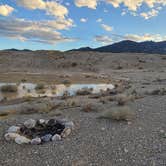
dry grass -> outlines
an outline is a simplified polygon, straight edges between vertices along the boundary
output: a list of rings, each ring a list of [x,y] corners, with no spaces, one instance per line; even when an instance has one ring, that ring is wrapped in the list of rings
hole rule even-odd
[[[128,121],[130,121],[135,118],[135,111],[130,108],[131,107],[125,106],[120,106],[118,107],[113,107],[108,111],[103,112],[99,117],[99,118],[110,119],[116,120],[119,121],[123,120]]]
[[[16,85],[4,85],[1,87],[1,91],[5,93],[6,92],[14,92],[12,93],[17,92],[18,89]]]

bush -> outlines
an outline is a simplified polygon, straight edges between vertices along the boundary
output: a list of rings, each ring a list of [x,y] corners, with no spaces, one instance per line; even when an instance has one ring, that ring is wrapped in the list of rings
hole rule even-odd
[[[16,85],[4,85],[1,87],[1,91],[4,92],[17,92],[18,89]]]
[[[103,112],[99,117],[99,118],[110,119],[116,120],[118,121],[122,120],[129,121],[133,119],[134,119],[135,115],[135,111],[130,108],[127,106],[121,106],[117,107],[114,107],[112,108],[108,111]]]
[[[45,87],[45,85],[43,84],[37,84],[35,88],[35,90],[43,90]]]

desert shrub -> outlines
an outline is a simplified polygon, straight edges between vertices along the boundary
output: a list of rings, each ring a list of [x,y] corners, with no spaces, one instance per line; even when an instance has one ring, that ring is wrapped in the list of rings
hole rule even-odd
[[[70,80],[64,80],[63,79],[62,84],[66,85],[70,85],[71,84]]]
[[[76,61],[75,63],[74,61],[71,65],[72,67],[76,67],[77,65]]]
[[[35,88],[35,90],[43,90],[45,87],[45,85],[41,83],[39,84],[37,84]]]
[[[118,105],[124,105],[128,103],[129,101],[133,101],[134,100],[134,96],[131,95],[119,94],[117,96],[116,94],[115,100],[117,101]]]
[[[103,112],[99,117],[99,118],[110,119],[116,120],[119,121],[123,120],[128,121],[132,120],[133,118],[134,120],[135,115],[135,111],[130,108],[131,107],[125,106],[119,106],[117,107],[113,107],[108,111]]]
[[[4,92],[17,92],[18,89],[16,85],[4,85],[1,87],[1,91]]]
[[[91,88],[85,88],[78,90],[76,93],[76,95],[88,95],[92,94],[93,89]]]

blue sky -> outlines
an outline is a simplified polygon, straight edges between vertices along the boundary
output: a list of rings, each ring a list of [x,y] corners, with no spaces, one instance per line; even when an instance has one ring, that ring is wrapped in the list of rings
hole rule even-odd
[[[166,0],[88,0],[30,0],[0,0],[0,49],[16,48],[19,49],[31,49],[35,50],[38,49],[65,50],[88,46],[93,47],[97,47],[110,44],[122,40],[132,40],[140,42],[141,41],[151,40],[158,41],[166,40],[166,23],[165,19],[166,15]]]

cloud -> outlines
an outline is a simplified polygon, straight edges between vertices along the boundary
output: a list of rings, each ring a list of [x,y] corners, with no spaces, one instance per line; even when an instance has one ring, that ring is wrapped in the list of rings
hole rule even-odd
[[[86,18],[81,18],[80,21],[85,23],[85,21],[86,23],[88,19]]]
[[[74,1],[76,6],[79,7],[87,7],[92,9],[96,9],[98,0],[76,0]]]
[[[96,36],[95,36],[94,40],[97,42],[99,42],[103,44],[103,45],[106,44],[111,44],[113,40],[112,39],[111,37],[105,35],[101,36],[103,35],[98,35]]]
[[[99,23],[103,21],[102,18],[99,18],[95,21],[98,22],[99,22]]]
[[[110,26],[105,24],[101,24],[101,26],[104,30],[109,31],[109,32],[113,30],[113,27]]]
[[[7,16],[9,16],[14,10],[14,8],[8,5],[0,5],[0,15]]]
[[[124,37],[124,39],[135,41],[139,42],[146,41],[157,41],[155,42],[160,41],[166,40],[166,36],[163,36],[159,34],[145,34],[141,35],[133,34],[126,34]]]
[[[61,42],[66,42],[73,41],[74,39],[63,36],[62,35],[60,32],[56,31],[56,29],[62,29],[67,28],[68,25],[66,24],[64,25],[57,21],[40,21],[42,22],[36,21],[32,21],[21,19],[15,19],[11,18],[13,19],[1,19],[0,22],[0,36],[2,36],[14,39],[18,39],[22,41],[32,41],[45,43],[54,44]]]
[[[153,17],[158,15],[159,11],[158,13],[158,10],[152,9],[152,10],[146,13],[144,12],[140,13],[140,17],[141,16],[146,19],[149,19]]]
[[[111,4],[116,8],[120,6],[122,4],[128,8],[129,10],[133,11],[137,11],[137,10],[142,4],[146,4],[149,8],[152,8],[156,6],[154,5],[164,5],[162,6],[166,5],[166,0],[105,0],[106,2]]]
[[[63,17],[67,16],[68,12],[68,9],[64,6],[54,1],[50,1],[38,0],[17,0],[17,4],[24,7],[28,9],[34,10],[36,9],[45,10],[48,15],[52,15],[58,17],[65,18]]]

